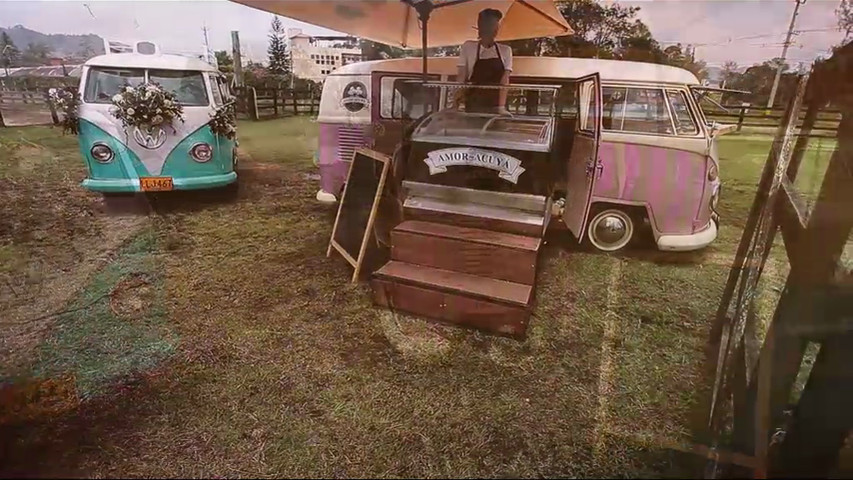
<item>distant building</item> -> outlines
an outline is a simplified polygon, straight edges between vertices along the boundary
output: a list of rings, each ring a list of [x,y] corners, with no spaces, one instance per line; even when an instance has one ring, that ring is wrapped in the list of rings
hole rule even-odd
[[[293,74],[298,78],[320,82],[330,73],[341,66],[362,61],[362,52],[356,38],[347,36],[341,37],[313,37],[305,34],[298,28],[288,29]]]

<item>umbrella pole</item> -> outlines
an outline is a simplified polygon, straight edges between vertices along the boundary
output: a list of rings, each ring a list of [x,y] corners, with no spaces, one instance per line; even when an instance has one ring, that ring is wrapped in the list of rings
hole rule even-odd
[[[428,34],[428,23],[431,13],[434,8],[431,1],[422,1],[414,5],[421,21],[422,37],[422,78],[424,82],[428,82],[428,63],[427,56]]]
[[[423,18],[422,25],[422,69],[423,81],[426,82],[428,81],[428,56],[427,52],[428,36],[428,20],[429,14],[427,13],[426,17],[421,17]]]

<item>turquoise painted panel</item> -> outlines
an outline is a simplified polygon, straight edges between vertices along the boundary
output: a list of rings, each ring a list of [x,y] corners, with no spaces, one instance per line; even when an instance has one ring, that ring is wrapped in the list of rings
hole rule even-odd
[[[169,154],[163,167],[161,175],[176,178],[205,176],[230,173],[233,169],[233,154],[234,142],[223,137],[214,134],[208,124],[204,125],[181,141]],[[190,155],[191,148],[198,143],[206,143],[212,146],[213,156],[210,161],[203,163],[196,162]]]
[[[89,178],[96,179],[131,179],[150,175],[135,153],[128,149],[123,141],[114,137],[88,120],[81,119],[78,140],[81,155],[84,160],[89,172]],[[97,161],[92,157],[90,152],[93,145],[99,142],[108,145],[113,151],[115,156],[111,162],[104,164]]]

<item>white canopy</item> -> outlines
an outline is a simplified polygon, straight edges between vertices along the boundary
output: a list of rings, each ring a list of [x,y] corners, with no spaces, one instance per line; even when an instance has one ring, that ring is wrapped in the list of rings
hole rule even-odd
[[[502,41],[568,35],[574,33],[552,0],[411,0],[407,2],[398,0],[231,0],[265,11],[377,42],[407,48],[420,48],[422,44],[418,13],[410,3],[431,2],[435,8],[431,14],[428,26],[428,47],[458,45],[467,40],[476,39],[476,25],[478,14],[483,9],[492,8],[500,11],[504,14],[497,40]]]

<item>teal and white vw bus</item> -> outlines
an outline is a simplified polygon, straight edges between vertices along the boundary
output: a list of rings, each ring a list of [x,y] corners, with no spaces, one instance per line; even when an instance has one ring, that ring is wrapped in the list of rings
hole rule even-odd
[[[80,152],[87,166],[88,176],[82,183],[85,188],[106,194],[201,189],[224,187],[236,182],[236,140],[215,134],[209,123],[217,109],[229,108],[232,98],[225,78],[214,66],[196,58],[161,53],[157,46],[149,42],[137,42],[127,52],[106,54],[89,59],[83,67],[79,90],[81,101],[78,111]],[[183,108],[183,120],[151,129],[127,128],[111,113],[113,97],[125,88],[138,86],[144,82],[154,82],[173,94]]]

